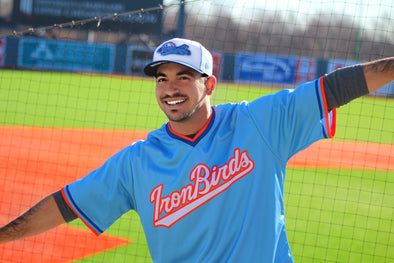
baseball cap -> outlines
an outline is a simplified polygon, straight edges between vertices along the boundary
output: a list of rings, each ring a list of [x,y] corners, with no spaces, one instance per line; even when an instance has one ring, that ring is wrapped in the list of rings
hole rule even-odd
[[[158,46],[154,52],[153,57],[153,61],[144,67],[144,73],[149,76],[155,76],[156,72],[158,66],[162,64],[171,62],[180,64],[186,66],[206,75],[211,76],[213,69],[213,61],[211,53],[203,46],[198,42],[191,40],[178,38],[174,38],[165,42]]]

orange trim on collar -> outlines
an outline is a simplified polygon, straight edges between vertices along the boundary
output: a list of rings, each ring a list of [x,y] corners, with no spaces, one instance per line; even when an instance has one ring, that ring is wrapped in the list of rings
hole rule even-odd
[[[172,133],[177,136],[185,140],[191,141],[192,142],[196,141],[205,130],[206,130],[210,123],[212,119],[212,111],[211,114],[208,120],[202,129],[192,138],[186,136],[178,133],[173,130],[172,129],[170,123],[168,123],[168,127],[171,132]]]

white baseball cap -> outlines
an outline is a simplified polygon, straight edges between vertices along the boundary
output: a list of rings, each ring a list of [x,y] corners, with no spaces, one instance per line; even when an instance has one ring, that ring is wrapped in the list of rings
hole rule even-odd
[[[211,76],[213,71],[213,61],[211,53],[203,46],[199,43],[195,41],[184,39],[179,38],[175,38],[165,42],[158,46],[154,52],[153,57],[153,61],[144,67],[144,73],[149,76],[155,76],[156,74],[157,67],[162,64],[171,62],[180,64],[186,66],[206,75]]]

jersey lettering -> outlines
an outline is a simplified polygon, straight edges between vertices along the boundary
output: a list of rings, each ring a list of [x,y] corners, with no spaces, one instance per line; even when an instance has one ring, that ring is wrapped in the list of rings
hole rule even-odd
[[[153,221],[154,227],[163,226],[169,228],[174,224],[184,217],[229,188],[232,184],[251,172],[254,168],[254,161],[248,155],[246,150],[242,152],[238,148],[234,150],[234,154],[227,163],[219,167],[215,165],[210,168],[204,164],[199,164],[194,167],[190,173],[189,178],[191,183],[182,188],[178,191],[174,191],[167,196],[162,196],[164,185],[160,184],[151,191],[150,198],[150,202],[154,204],[154,210]]]

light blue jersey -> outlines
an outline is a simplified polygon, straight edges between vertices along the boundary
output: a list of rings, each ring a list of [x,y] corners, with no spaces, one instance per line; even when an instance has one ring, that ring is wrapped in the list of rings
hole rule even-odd
[[[287,161],[296,153],[320,139],[332,137],[335,120],[327,112],[320,79],[302,85],[294,90],[283,90],[250,102],[214,106],[211,118],[205,127],[194,140],[175,134],[167,124],[149,134],[145,141],[139,141],[117,153],[102,166],[85,177],[65,187],[62,191],[67,201],[80,218],[94,231],[99,234],[109,227],[122,215],[132,209],[139,214],[153,260],[159,262],[293,262],[286,234],[284,203],[284,184]]]

